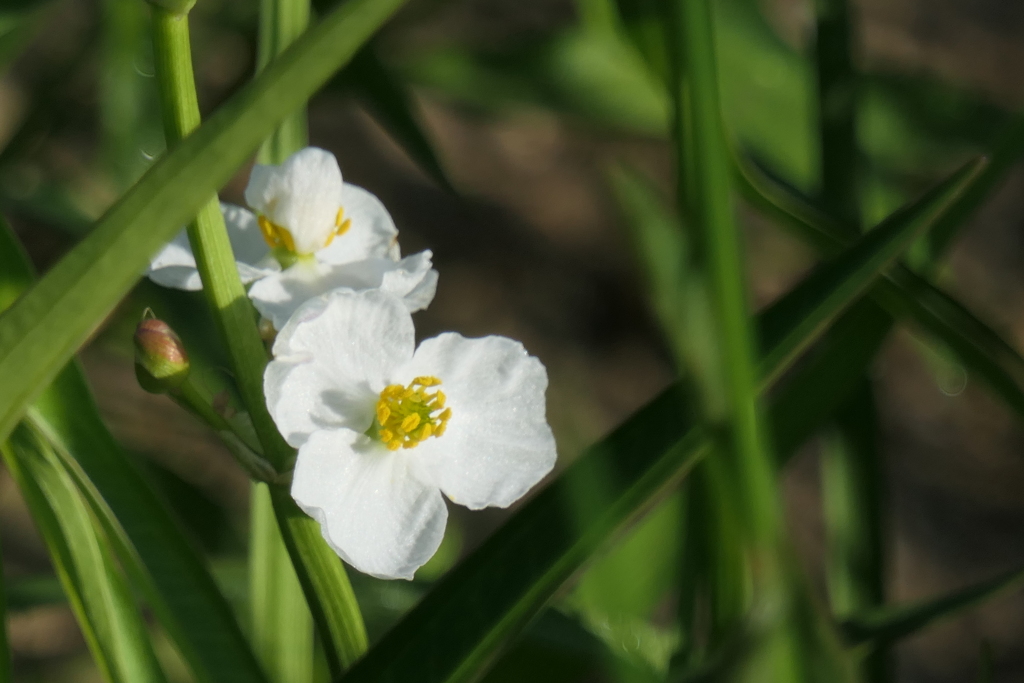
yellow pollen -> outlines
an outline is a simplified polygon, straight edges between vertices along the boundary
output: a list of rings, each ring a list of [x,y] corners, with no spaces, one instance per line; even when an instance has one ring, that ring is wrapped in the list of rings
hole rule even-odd
[[[421,416],[417,413],[412,413],[403,419],[401,426],[401,430],[407,433],[411,432],[421,423]]]
[[[390,385],[381,391],[376,407],[376,421],[367,433],[385,444],[389,450],[413,448],[427,438],[442,436],[452,413],[451,408],[444,408],[446,397],[440,390],[428,392],[426,388],[440,385],[441,381],[435,377],[416,377],[408,386]]]
[[[293,237],[288,229],[271,222],[266,216],[260,215],[257,219],[258,224],[265,240],[272,249],[282,247],[291,252],[295,253],[295,246]]]
[[[335,220],[336,230],[329,235],[324,246],[329,246],[336,236],[342,235],[348,231],[351,226],[351,219],[344,219],[344,209],[342,206],[337,212]]]
[[[259,215],[257,219],[262,235],[269,246],[273,249],[281,247],[292,253],[296,253],[294,239],[288,229],[272,222],[264,215]],[[336,229],[328,235],[324,247],[330,245],[335,238],[347,232],[351,226],[351,219],[344,218],[344,208],[339,208],[335,220]]]

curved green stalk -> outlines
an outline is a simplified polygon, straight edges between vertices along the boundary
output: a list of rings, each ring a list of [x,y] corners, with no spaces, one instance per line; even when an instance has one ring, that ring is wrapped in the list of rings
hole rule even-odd
[[[267,458],[280,471],[287,471],[294,461],[294,450],[284,442],[268,412],[263,394],[262,379],[267,356],[257,329],[255,315],[239,278],[217,198],[212,195],[187,230],[207,298],[229,352],[240,392]],[[338,674],[366,649],[365,628],[347,576],[339,559],[325,544],[319,534],[308,534],[305,526],[316,524],[295,507],[285,489],[275,485],[272,496],[282,535],[304,589],[306,600],[319,626],[332,673]],[[153,19],[156,69],[164,113],[166,134],[170,143],[177,142],[199,126],[200,119],[192,68],[187,15],[172,13],[157,6]],[[273,661],[286,661],[274,656]]]
[[[110,683],[166,683],[166,678],[158,663],[144,622],[125,579],[118,568],[110,542],[99,527],[84,497],[60,462],[46,436],[26,421],[13,433],[9,442],[0,448],[4,461],[24,496],[49,552],[59,578],[99,669]]]
[[[754,603],[769,609],[773,632],[788,608],[789,598],[779,554],[782,532],[772,463],[761,424],[753,332],[746,296],[745,275],[738,230],[733,215],[729,153],[721,120],[710,3],[706,0],[678,0],[673,6],[678,28],[671,36],[676,52],[678,79],[675,89],[677,162],[680,212],[691,227],[695,287],[704,294],[703,348],[713,349],[709,363],[689,363],[689,367],[709,376],[701,384],[703,414],[720,438],[709,473],[710,498],[719,518],[734,517],[743,551],[729,556],[714,569],[712,593],[716,595],[715,632],[722,634],[736,629],[747,607],[744,573],[751,572]],[[755,659],[772,668],[772,680],[785,680],[794,673],[786,641],[772,637],[770,660]]]
[[[279,529],[267,483],[253,482],[250,497],[249,595],[252,620],[252,643],[272,683],[311,683],[313,676],[313,626],[312,617]]]
[[[281,120],[296,106],[309,98],[338,68],[343,67],[382,24],[403,4],[404,0],[346,0],[315,25],[251,83],[242,88],[213,114],[211,119],[163,155],[95,224],[92,230],[7,311],[0,315],[0,374],[4,379],[4,391],[0,393],[0,436],[8,435],[33,399],[39,395],[135,283],[151,256],[197,213],[210,193],[223,185]]]
[[[257,57],[257,69],[261,71],[278,55],[306,30],[309,22],[310,10],[309,0],[261,0],[260,9],[259,43]],[[300,107],[283,121],[261,146],[258,159],[260,163],[279,164],[292,153],[306,146],[308,138],[305,107]]]
[[[878,445],[872,383],[866,375],[853,395],[836,411],[834,427],[823,445],[821,461],[822,491],[827,542],[826,567],[832,612],[842,616],[858,610],[881,606],[884,601],[884,478]],[[853,34],[852,9],[847,0],[816,0],[817,20],[816,60],[817,64],[822,204],[837,223],[854,236],[860,231],[860,156],[857,137],[858,79],[852,56]],[[871,683],[884,683],[892,678],[887,650],[880,646],[860,664],[862,675]]]
[[[263,395],[262,373],[267,361],[266,351],[259,335],[255,315],[239,277],[216,194],[209,197],[187,230],[203,285],[203,290],[231,359],[237,384],[267,458],[280,471],[287,471],[295,454],[279,434],[268,412]],[[199,127],[200,116],[193,75],[187,15],[174,13],[154,6],[153,19],[155,64],[161,98],[165,132],[170,147]]]
[[[253,642],[268,674],[275,683],[311,683],[313,674],[313,620],[276,519],[272,497],[266,485],[253,481],[250,498],[249,587]],[[261,71],[308,27],[310,12],[309,0],[261,0],[257,60],[257,69]],[[257,161],[266,164],[280,164],[291,154],[307,144],[306,107],[300,107],[282,122],[261,146]]]

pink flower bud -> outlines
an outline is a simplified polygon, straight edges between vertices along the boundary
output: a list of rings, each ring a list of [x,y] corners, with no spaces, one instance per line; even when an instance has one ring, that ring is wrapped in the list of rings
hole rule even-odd
[[[165,322],[152,318],[141,321],[136,329],[134,337],[136,375],[142,388],[152,393],[164,393],[177,389],[188,375],[190,366],[188,357],[180,338]]]

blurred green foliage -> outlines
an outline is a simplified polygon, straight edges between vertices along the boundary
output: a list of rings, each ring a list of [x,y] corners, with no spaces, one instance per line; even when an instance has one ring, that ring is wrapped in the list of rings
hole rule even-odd
[[[0,361],[29,335],[67,339],[34,368],[18,380],[23,391],[41,390],[119,300],[100,341],[122,344],[143,307],[151,307],[184,337],[199,381],[238,408],[240,395],[212,318],[197,296],[139,284],[121,301],[151,247],[168,236],[245,158],[260,138],[326,80],[329,91],[358,99],[430,178],[458,193],[418,109],[416,91],[490,118],[539,107],[593,137],[674,144],[685,158],[691,142],[679,134],[676,65],[667,2],[580,0],[576,20],[524,39],[481,48],[451,40],[395,43],[401,24],[366,42],[387,13],[366,3],[301,45],[349,40],[329,58],[308,52],[277,68],[272,88],[258,81],[197,133],[212,152],[195,143],[144,177],[162,150],[147,7],[136,0],[104,0],[97,14],[99,28],[34,73],[24,114],[0,154],[0,207],[88,240],[71,252],[78,269],[65,268],[34,293],[34,309],[0,319]],[[695,477],[681,492],[674,487],[701,458],[719,458],[732,447],[707,409],[716,402],[694,379],[703,370],[680,353],[681,382],[583,455],[478,549],[466,551],[458,522],[451,523],[441,550],[410,585],[352,577],[375,649],[342,680],[605,681],[734,680],[764,635],[763,614],[747,614],[750,574],[730,575],[735,548],[750,545],[751,528],[732,528],[728,513],[749,504],[726,474],[743,474],[749,464]],[[939,260],[958,230],[1022,154],[1017,116],[968,91],[928,77],[876,72],[858,74],[855,139],[847,140],[860,173],[855,212],[836,209],[822,183],[823,139],[816,114],[821,56],[781,40],[753,0],[714,2],[715,83],[727,138],[709,158],[726,170],[715,182],[734,186],[753,208],[821,251],[822,265],[754,321],[761,324],[760,384],[741,391],[752,404],[769,388],[768,432],[758,443],[778,466],[838,415],[896,320],[912,320],[942,354],[983,377],[1018,412],[1024,411],[1024,362],[1017,351],[935,283]],[[56,425],[88,438],[66,444],[82,473],[24,424],[3,452],[39,520],[63,588],[109,680],[160,680],[163,676],[125,583],[129,581],[172,638],[196,680],[259,680],[262,676],[243,634],[253,632],[238,523],[189,482],[149,464],[141,476],[99,421],[81,378],[65,375],[54,391],[84,407],[79,420]],[[730,230],[681,200],[673,203],[646,174],[609,157],[607,175],[646,279],[650,305],[669,344],[701,346],[694,357],[713,360],[730,337],[685,338],[713,327],[700,322],[709,280],[704,241]],[[827,632],[829,619],[792,579],[795,655],[814,669],[843,638],[843,658],[876,650],[1018,583],[1018,570],[909,607],[837,600],[838,632]],[[87,63],[98,65],[89,127],[97,148],[77,175],[46,161],[41,150],[81,132],[74,87]],[[55,3],[20,0],[0,8],[0,65],[11,65],[51,24]],[[253,48],[254,15],[231,4],[212,2],[197,9],[198,25],[239,34]],[[20,610],[60,600],[53,577],[36,576],[6,585],[7,609]],[[834,468],[832,531],[856,530],[865,503],[843,487],[856,472]],[[716,619],[712,594],[729,582],[741,614],[710,648],[701,619]],[[86,306],[72,335],[49,307],[74,308],[65,289],[95,284],[103,304]],[[923,196],[921,192],[978,152],[990,152],[994,161],[964,182],[961,175]],[[10,268],[0,273],[0,297],[7,306],[29,282]],[[191,539],[213,560],[212,578],[192,551]],[[105,209],[134,185],[122,207],[94,224]],[[19,399],[0,401],[11,424]],[[315,679],[327,679],[322,644]],[[289,81],[304,69],[317,70],[296,86]],[[0,241],[0,263],[17,248]],[[110,515],[85,492],[91,484]],[[217,150],[242,146],[225,162]],[[260,113],[281,97],[292,104]],[[723,275],[742,287],[742,271]],[[780,551],[779,572],[793,571]],[[111,599],[90,604],[91,590]],[[860,672],[873,683],[886,673]],[[192,175],[214,162],[218,172]],[[875,228],[857,240],[861,223]]]

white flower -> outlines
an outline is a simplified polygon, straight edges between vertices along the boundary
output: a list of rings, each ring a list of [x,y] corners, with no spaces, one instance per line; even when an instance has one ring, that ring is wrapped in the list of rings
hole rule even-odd
[[[546,370],[515,341],[496,335],[473,340],[449,332],[416,345],[410,313],[397,298],[377,290],[355,291],[341,289],[306,302],[279,333],[265,375],[266,405],[287,442],[299,448],[291,492],[300,507],[320,523],[324,538],[339,555],[358,570],[382,578],[408,578],[434,554],[442,538],[448,513],[441,492],[454,502],[476,509],[491,506],[506,507],[518,499],[550,471],[556,460],[555,442],[545,416]]]
[[[437,272],[432,269],[430,250],[400,260],[396,226],[382,203],[366,190],[344,182],[335,157],[325,150],[309,147],[293,154],[281,166],[255,165],[245,192],[246,201],[257,213],[229,204],[220,205],[243,284],[255,283],[248,293],[255,306],[278,330],[305,300],[337,287],[380,288],[402,298],[411,312],[428,307],[436,288]],[[184,231],[152,259],[147,275],[159,285],[195,291],[203,288],[187,237]]]

